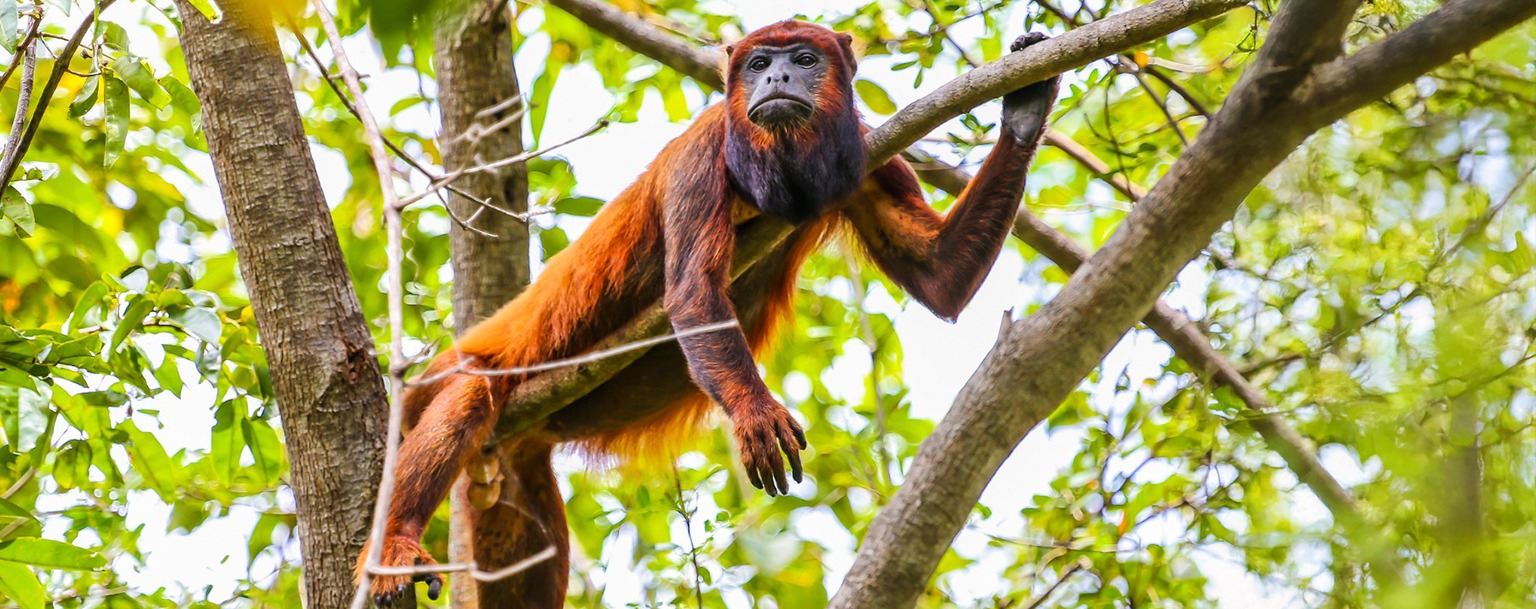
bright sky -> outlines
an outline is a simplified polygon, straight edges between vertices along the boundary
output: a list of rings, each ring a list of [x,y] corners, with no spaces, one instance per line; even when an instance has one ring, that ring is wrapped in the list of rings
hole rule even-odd
[[[995,341],[1002,315],[1039,298],[1038,266],[1029,266],[1012,248],[1007,248],[970,307],[951,326],[915,304],[903,311],[888,295],[875,293],[870,307],[892,316],[904,346],[906,379],[916,415],[940,419],[956,394]],[[258,513],[256,508],[237,506],[189,534],[162,534],[171,509],[147,492],[129,502],[130,525],[147,524],[139,544],[149,555],[145,566],[117,565],[133,585],[149,591],[162,586],[191,590],[212,586],[212,599],[226,598],[234,581],[247,575],[246,544]],[[619,124],[559,151],[576,170],[580,193],[607,200],[628,184],[666,142],[687,126],[667,122],[657,98],[635,123]],[[1022,442],[982,498],[998,514],[1015,514],[1037,493],[1049,492],[1049,481],[1075,454],[1080,438],[1076,431],[1047,434],[1038,430]],[[579,65],[562,75],[551,102],[543,141],[556,142],[583,132],[608,112],[613,101],[592,69]],[[1307,605],[1295,592],[1264,584],[1243,572],[1239,555],[1216,553],[1196,557],[1211,582],[1211,592],[1227,607],[1290,607]],[[1095,389],[1098,407],[1124,410],[1130,400],[1114,397],[1114,381],[1123,369],[1135,385],[1158,374],[1170,351],[1144,330],[1130,335],[1106,358],[1103,383]],[[141,408],[160,409],[161,439],[169,450],[205,450],[212,421],[210,386],[188,391],[184,400],[155,399]],[[867,0],[768,1],[762,0],[708,1],[709,11],[738,15],[750,29],[798,14],[814,17],[844,14]],[[349,54],[360,71],[369,74],[369,100],[374,109],[387,109],[401,96],[416,92],[417,78],[407,70],[380,71],[377,50],[363,37],[348,40]],[[959,600],[984,598],[1015,584],[1001,578],[1002,560],[988,560],[984,535],[967,529],[956,541],[957,552],[984,560],[950,583]],[[835,586],[852,559],[856,541],[831,520],[830,513],[813,513],[796,524],[801,536],[826,546],[830,586]],[[940,68],[930,73],[920,89],[913,90],[910,76],[890,77],[889,58],[872,58],[860,64],[860,75],[882,84],[900,106],[912,101],[953,77]],[[826,376],[829,385],[855,402],[861,397],[870,361],[852,348]],[[175,179],[196,209],[211,217],[223,215],[209,162],[201,157],[187,160],[210,184],[202,187]],[[351,178],[339,155],[326,149],[313,149],[328,198],[337,202]],[[640,582],[616,561],[605,575],[608,602],[617,607],[638,599]],[[1169,300],[1198,317],[1206,278],[1197,272],[1186,272]],[[541,71],[548,40],[535,33],[516,59],[524,87]],[[435,134],[437,119],[422,105],[393,118],[397,127]],[[1364,477],[1348,454],[1325,452],[1325,461],[1348,485]],[[269,575],[279,561],[298,560],[297,544],[289,543],[281,557],[265,554],[248,567],[251,575]],[[1297,491],[1294,504],[1300,519],[1325,523],[1327,515],[1309,493]],[[120,3],[108,10],[108,20],[131,24],[145,5]],[[129,28],[136,53],[146,54],[160,43],[146,28]],[[1002,536],[1018,536],[1017,519],[987,523],[987,529]],[[957,41],[978,38],[979,19],[952,29]],[[161,252],[166,258],[185,259],[196,253],[176,244]],[[523,17],[521,30],[536,30],[539,6]],[[1157,534],[1175,537],[1182,533],[1182,523],[1170,521]],[[1066,225],[1079,220],[1068,213],[1045,216],[1053,224]],[[704,106],[703,94],[690,90],[689,99],[696,109]],[[1016,11],[1014,26],[1010,36],[1023,33],[1022,13]],[[976,113],[985,121],[996,117],[995,104]],[[1108,199],[1107,190],[1085,192],[1086,198]],[[747,607],[745,598],[727,595],[733,607]],[[194,247],[218,249],[229,247],[224,240]],[[54,522],[49,536],[60,535],[62,523]],[[624,548],[610,548],[604,555],[622,556]],[[570,470],[581,465],[569,458],[561,466]],[[866,111],[866,120],[875,124],[883,119]],[[1142,471],[1140,478],[1159,476],[1155,471]],[[154,429],[152,420],[145,419],[140,427]],[[579,227],[567,226],[574,238]]]

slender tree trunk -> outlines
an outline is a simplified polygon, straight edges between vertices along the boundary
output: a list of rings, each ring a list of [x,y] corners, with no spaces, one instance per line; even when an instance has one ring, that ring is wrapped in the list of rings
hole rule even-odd
[[[193,86],[199,96],[210,154],[224,199],[229,226],[268,359],[292,468],[290,481],[298,508],[298,528],[305,571],[305,605],[311,609],[348,608],[353,593],[352,568],[364,542],[382,467],[387,419],[386,391],[374,353],[374,345],[344,263],[307,142],[266,2],[255,0],[221,1],[224,17],[212,24],[184,0],[177,1],[185,29],[181,37]]]
[[[435,39],[435,55],[442,123],[440,138],[446,169],[472,165],[477,156],[488,161],[523,153],[522,124],[520,119],[475,143],[457,140],[476,123],[488,127],[522,108],[521,104],[501,104],[520,94],[513,62],[513,44],[510,12],[504,3],[484,0],[456,0],[445,7],[446,15],[438,21]],[[522,291],[529,281],[529,233],[525,222],[482,207],[479,203],[454,193],[449,200],[450,209],[461,219],[475,218],[472,225],[496,237],[473,232],[454,223],[450,232],[454,285],[455,330],[460,333],[487,316]],[[498,207],[522,213],[527,210],[528,186],[526,164],[518,163],[496,171],[467,175],[456,183],[465,191]],[[449,554],[452,562],[473,561],[473,509],[465,495],[469,481],[461,475],[450,494],[451,512]],[[453,577],[451,602],[455,608],[479,607],[478,584],[473,578]],[[478,112],[500,104],[506,109],[477,119]],[[502,484],[503,499],[510,499],[511,484]]]

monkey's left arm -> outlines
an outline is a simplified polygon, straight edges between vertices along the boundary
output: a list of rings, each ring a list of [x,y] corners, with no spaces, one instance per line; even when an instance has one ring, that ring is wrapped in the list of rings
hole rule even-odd
[[[900,157],[873,172],[874,196],[866,195],[843,210],[870,256],[887,275],[938,316],[953,320],[975,294],[998,255],[1021,202],[1026,176],[1058,91],[1059,76],[1021,88],[1004,97],[1002,136],[947,217],[940,217],[925,201],[915,173]],[[1016,51],[1045,38],[1038,33],[1015,40],[1012,50]]]

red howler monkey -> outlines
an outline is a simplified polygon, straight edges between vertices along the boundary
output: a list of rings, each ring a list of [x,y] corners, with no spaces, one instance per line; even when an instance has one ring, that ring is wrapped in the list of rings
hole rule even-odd
[[[913,170],[899,157],[867,174],[862,124],[852,102],[855,61],[848,35],[803,22],[785,21],[755,31],[728,51],[726,102],[708,107],[682,136],[669,143],[637,181],[606,206],[580,238],[551,260],[531,288],[464,334],[453,349],[434,359],[426,374],[449,370],[463,358],[482,368],[508,368],[578,355],[661,297],[672,324],[678,330],[737,319],[740,327],[689,336],[653,349],[623,372],[523,435],[503,444],[496,458],[515,499],[475,510],[475,560],[485,571],[516,562],[553,544],[558,555],[508,579],[482,584],[481,606],[556,609],[564,605],[569,544],[563,504],[549,460],[555,444],[575,440],[600,451],[630,453],[670,447],[655,434],[691,428],[707,415],[711,401],[720,405],[733,424],[733,435],[749,480],[772,495],[789,491],[785,460],[793,480],[801,481],[800,451],[807,447],[802,428],[760,379],[753,357],[788,310],[798,270],[805,258],[841,227],[848,225],[869,256],[888,276],[938,316],[953,320],[972,297],[997,257],[1020,203],[1027,171],[1057,92],[1057,77],[1005,95],[1000,139],[948,217],[940,217],[926,204]],[[406,392],[407,435],[403,439],[382,556],[385,567],[434,563],[418,540],[464,464],[478,456],[517,377],[459,374]],[[731,283],[730,270],[739,217],[761,213],[784,218],[797,226],[786,242]],[[374,577],[371,594],[379,604],[391,604],[412,582],[408,575]],[[435,599],[442,583],[436,574],[418,576]],[[1013,43],[1016,51],[1045,37],[1034,33]]]

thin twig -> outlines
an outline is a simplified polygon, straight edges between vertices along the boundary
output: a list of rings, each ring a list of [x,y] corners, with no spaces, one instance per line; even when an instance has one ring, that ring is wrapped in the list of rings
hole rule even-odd
[[[482,582],[490,582],[500,580],[525,571],[541,562],[551,559],[557,554],[554,546],[548,546],[545,550],[506,567],[491,571],[480,570],[475,562],[389,567],[371,566],[366,569],[367,575],[418,575],[434,573],[465,573]]]
[[[1387,318],[1426,292],[1425,285],[1436,270],[1471,241],[1482,234],[1495,218],[1512,200],[1536,172],[1536,164],[1519,175],[1502,199],[1471,221],[1451,244],[1436,254],[1426,266],[1422,279],[1408,292],[1370,318],[1334,332],[1320,344],[1303,352],[1287,354],[1249,365],[1240,371],[1245,377],[1271,367],[1305,359],[1311,355],[1327,352],[1344,339]]]
[[[493,162],[466,168],[457,169],[435,180],[424,190],[396,203],[402,208],[420,201],[438,190],[448,187],[452,182],[467,174],[483,172],[518,163],[547,154],[554,150],[590,136],[609,125],[608,119],[603,119],[583,133],[561,142],[538,150],[526,152]],[[518,214],[514,212],[505,212],[526,221],[528,214]]]
[[[387,264],[386,277],[390,342],[389,366],[390,392],[388,426],[382,475],[371,527],[368,553],[365,564],[371,569],[378,566],[382,555],[388,511],[394,489],[403,414],[404,369],[403,334],[403,286],[402,275],[403,253],[402,220],[393,181],[386,141],[368,105],[358,74],[348,59],[332,16],[322,0],[311,0],[331,47],[337,66],[351,93],[368,140],[370,153],[380,185],[387,236]],[[366,568],[360,578],[353,602],[353,609],[366,609],[372,573]]]
[[[1147,94],[1148,98],[1160,111],[1165,117],[1167,124],[1180,141],[1183,147],[1188,148],[1189,140],[1180,127],[1179,120],[1168,106],[1166,101],[1151,85],[1144,74],[1138,70],[1125,70],[1135,78],[1138,85]]]
[[[689,556],[694,572],[694,584],[696,600],[698,609],[704,609],[702,577],[698,561],[698,548],[692,533],[692,517],[695,511],[689,509],[683,498],[683,491],[679,469],[674,458],[672,464],[677,501],[675,507],[678,514],[682,517],[689,546]]]
[[[514,106],[522,105],[525,109],[526,105],[521,95],[514,95],[502,101],[482,109],[475,113],[475,119],[482,119],[489,118]]]
[[[429,385],[458,374],[492,377],[520,375],[582,365],[624,353],[648,348],[660,344],[677,340],[681,338],[738,327],[740,321],[732,320],[696,327],[666,335],[634,341],[612,348],[586,354],[576,357],[511,368],[481,369],[468,368],[475,361],[471,358],[461,359],[454,367],[432,375],[410,381],[407,386]]]
[[[1057,590],[1061,586],[1079,571],[1085,569],[1090,565],[1086,558],[1082,558],[1062,571],[1058,576],[1058,578],[1045,592],[1025,606],[1021,609],[1038,609],[1044,605]]]
[[[335,77],[325,73],[325,64],[291,15],[285,17],[288,27],[307,54],[316,65],[327,83],[347,110],[355,117],[361,119],[361,115],[358,109],[335,81]],[[435,183],[443,177],[430,169],[389,139],[385,138],[385,144],[394,155]],[[534,214],[521,214],[498,206],[485,199],[476,196],[455,186],[445,185],[444,188],[481,206],[525,222]],[[460,221],[450,213],[451,217],[458,223]]]
[[[879,469],[875,478],[888,487],[892,484],[890,469],[891,460],[887,446],[888,426],[884,403],[879,386],[879,345],[869,318],[867,307],[868,294],[858,262],[853,255],[852,248],[844,248],[848,250],[844,257],[849,269],[850,278],[853,284],[856,309],[860,324],[861,337],[870,357],[871,369],[868,377],[874,409],[876,438],[875,447]]]

